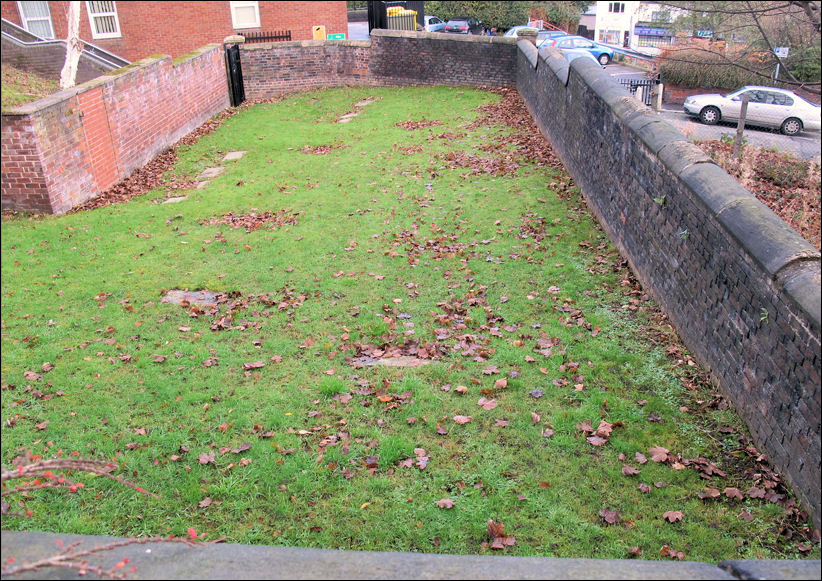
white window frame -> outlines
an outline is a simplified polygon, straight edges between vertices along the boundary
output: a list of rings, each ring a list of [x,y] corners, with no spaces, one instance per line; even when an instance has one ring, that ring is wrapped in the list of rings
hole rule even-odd
[[[87,0],[86,5],[88,17],[93,39],[98,39],[121,38],[122,34],[117,11],[116,2],[112,1],[113,12],[100,12],[96,13],[92,12],[91,2]],[[106,16],[113,16],[116,28],[115,32],[103,33],[98,32],[95,23],[95,17],[104,17]]]
[[[238,30],[244,29],[261,28],[259,6],[259,2],[254,0],[241,0],[239,1],[229,1],[233,29]],[[255,12],[255,23],[251,25],[239,25],[235,16],[235,8],[247,8],[249,7],[253,7]]]
[[[33,34],[36,34],[29,29],[28,22],[31,21],[45,20],[47,18],[43,17],[27,18],[24,13],[23,6],[22,7],[23,2],[19,1],[17,3],[19,16],[24,29]],[[53,24],[50,13],[50,6],[48,2],[44,2],[48,12],[48,19],[50,34],[47,38],[50,39],[55,39],[55,36]]]

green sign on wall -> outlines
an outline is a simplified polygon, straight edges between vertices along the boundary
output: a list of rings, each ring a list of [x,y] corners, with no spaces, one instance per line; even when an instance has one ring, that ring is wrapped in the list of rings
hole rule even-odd
[[[336,34],[331,34],[327,35],[327,39],[332,40],[344,40],[346,36],[345,33],[340,33]]]

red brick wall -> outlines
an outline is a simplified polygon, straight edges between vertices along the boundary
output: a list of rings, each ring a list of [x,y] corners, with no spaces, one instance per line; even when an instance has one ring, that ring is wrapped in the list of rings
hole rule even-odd
[[[210,46],[203,49],[196,55],[173,67],[170,57],[149,59],[114,77],[104,77],[24,106],[2,116],[2,209],[32,210],[62,213],[107,189],[229,105],[223,54],[219,46]]]
[[[175,58],[210,43],[220,43],[227,36],[237,33],[282,30],[292,30],[292,40],[312,40],[312,25],[325,25],[327,34],[347,33],[347,10],[345,1],[259,1],[261,27],[252,29],[233,29],[229,1],[123,1],[116,3],[122,36],[115,39],[93,39],[85,2],[83,2],[80,23],[80,38],[133,62],[156,54],[167,54]],[[67,29],[68,0],[54,0],[49,2],[53,26],[57,38],[65,38]],[[16,2],[4,0],[2,4],[2,17],[22,26]]]
[[[28,117],[9,117],[3,116],[1,130],[2,144],[0,148],[2,155],[2,167],[0,171],[2,178],[2,210],[14,209],[18,204],[33,211],[50,212],[50,206],[47,187],[38,155],[37,145],[31,121]]]

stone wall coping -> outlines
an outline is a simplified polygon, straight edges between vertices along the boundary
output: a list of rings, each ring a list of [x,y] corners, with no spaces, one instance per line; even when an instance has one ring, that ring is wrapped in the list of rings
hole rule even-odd
[[[563,86],[567,85],[570,71],[569,62],[563,55],[560,50],[555,47],[547,47],[538,51],[539,58],[543,60],[554,73]]]
[[[423,39],[443,40],[490,44],[506,44],[517,45],[517,38],[513,37],[478,35],[467,34],[469,35],[438,32],[414,31],[379,29],[372,29],[370,35],[373,37],[393,37]]]
[[[538,68],[539,53],[534,44],[527,40],[522,39],[517,41],[517,48],[521,51],[528,61],[533,69]]]

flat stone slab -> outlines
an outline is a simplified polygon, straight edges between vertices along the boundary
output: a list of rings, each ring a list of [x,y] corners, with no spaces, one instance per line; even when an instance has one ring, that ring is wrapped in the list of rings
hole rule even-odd
[[[171,289],[160,302],[180,305],[183,301],[202,306],[211,306],[219,304],[218,298],[223,294],[218,292],[205,290],[195,291],[190,291],[175,289]]]
[[[362,357],[352,359],[351,363],[355,366],[375,366],[398,367],[416,367],[432,363],[431,359],[423,359],[411,356],[399,356],[397,357],[382,358]]]
[[[197,180],[208,180],[218,176],[225,172],[225,168],[221,166],[216,167],[208,168],[196,177]]]
[[[356,103],[355,102],[355,107],[363,107],[374,102],[376,99],[372,98],[368,98]]]
[[[173,197],[166,199],[163,203],[162,201],[163,204],[180,202],[187,199],[187,196],[175,196],[177,197]]]
[[[225,155],[222,161],[231,161],[240,159],[244,156],[247,151],[233,151]]]
[[[129,546],[99,553],[88,560],[107,569],[125,558],[129,558],[128,567],[136,566],[136,572],[128,578],[147,579],[474,579],[572,579],[654,579],[667,580],[736,579],[731,574],[711,564],[696,562],[625,560],[567,559],[528,557],[456,555],[333,550],[230,544],[213,544],[191,547],[178,543],[155,543]],[[87,550],[122,538],[33,532],[2,531],[0,555],[4,563],[12,555],[18,565],[57,552],[57,539],[65,545],[82,540],[81,549]],[[60,568],[46,568],[13,577],[19,579],[86,579],[75,570]],[[804,570],[805,562],[787,561],[783,565]]]

